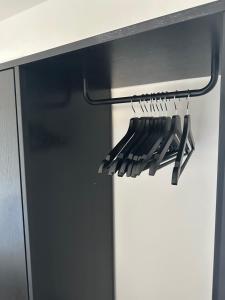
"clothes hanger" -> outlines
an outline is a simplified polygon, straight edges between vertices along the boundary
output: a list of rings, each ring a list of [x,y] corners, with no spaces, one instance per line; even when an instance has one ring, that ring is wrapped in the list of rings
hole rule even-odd
[[[132,162],[131,160],[127,169],[127,174],[125,174],[129,177],[135,177],[138,175],[140,175],[141,171],[137,173],[136,167],[137,169],[137,161],[141,159],[141,158],[146,152],[148,148],[152,149],[153,147],[153,154],[158,147],[157,145],[154,147],[155,142],[159,139],[165,126],[167,120],[165,116],[161,116],[157,118],[155,118],[155,122],[156,126],[155,125],[154,130],[147,135],[147,137],[134,154],[132,160]],[[157,104],[156,103],[156,107],[159,114],[159,110],[160,111]],[[163,111],[162,107],[161,105],[161,110]]]
[[[136,145],[127,158],[123,163],[118,173],[118,175],[122,177],[126,172],[126,177],[136,177],[136,173],[135,176],[132,172],[133,168],[134,163],[135,164],[138,157],[143,154],[143,151],[146,147],[146,139],[147,141],[147,147],[151,143],[152,139],[155,140],[155,137],[159,135],[160,131],[163,130],[163,129],[165,125],[164,124],[166,121],[166,117],[162,116],[160,117],[151,118],[153,121],[153,126],[151,126],[145,135],[146,136],[143,136],[138,145]],[[157,104],[156,105],[158,112],[160,111]],[[164,110],[161,107],[162,111]],[[156,111],[155,108],[154,111]]]
[[[135,177],[141,174],[141,172],[145,170],[145,166],[148,165],[149,161],[152,161],[153,156],[157,155],[157,154],[164,139],[171,127],[172,122],[170,118],[166,118],[161,128],[158,132],[156,132],[149,144],[149,149],[140,156],[135,158],[134,156],[134,162],[132,168],[132,177]],[[167,159],[166,155],[164,159]]]
[[[136,136],[136,139],[132,140],[131,141],[127,148],[127,152],[125,156],[124,154],[123,160],[120,165],[118,169],[118,176],[121,177],[126,173],[128,165],[130,160],[132,160],[133,155],[138,147],[140,146],[150,130],[153,130],[154,122],[153,118],[145,117],[145,116],[141,118],[141,119],[145,120],[145,124],[143,129],[140,133],[140,134]],[[145,105],[144,104],[145,109],[145,111],[141,103],[141,101],[139,101],[140,106],[143,114],[148,111]]]
[[[168,152],[172,143],[177,139],[180,141],[182,133],[181,126],[181,120],[179,115],[177,115],[177,108],[175,104],[175,107],[176,113],[172,118],[172,120],[171,127],[164,141],[160,150],[155,156],[154,160],[151,163],[149,167],[149,175],[154,176],[161,163],[162,163],[165,156]]]
[[[117,172],[125,158],[126,158],[132,148],[139,140],[140,139],[145,128],[146,122],[146,118],[142,117],[138,119],[138,122],[133,135],[126,145],[125,146],[118,155],[115,160],[112,161],[112,162],[107,168],[108,175],[113,175]],[[143,109],[141,105],[140,104],[142,110]]]
[[[172,178],[172,182],[171,180],[172,185],[177,185],[178,183],[179,178],[181,175],[195,149],[195,145],[194,140],[192,133],[191,126],[191,118],[188,112],[189,101],[188,100],[187,109],[187,113],[184,117],[184,121],[183,132],[181,139],[181,141],[177,156],[175,161],[175,165],[173,169]],[[184,156],[187,143],[189,143],[190,146],[190,150],[186,158],[183,163],[183,158]]]
[[[160,150],[161,146],[162,146],[165,139],[168,134],[168,133],[171,128],[172,121],[170,117],[167,116],[168,117],[164,117],[165,121],[163,128],[162,126],[162,131],[155,138],[155,139],[148,149],[148,151],[144,153],[141,157],[140,156],[135,164],[134,164],[132,172],[132,177],[139,175],[142,171],[146,170],[146,166],[150,167],[150,162],[152,163],[155,161],[151,158],[154,156],[155,157]],[[162,160],[162,162],[167,161],[168,157],[167,156],[171,153],[178,149],[180,141],[179,140],[175,135],[174,139],[169,147],[169,148]],[[165,98],[164,103],[166,111],[166,115],[168,114],[168,111],[166,103],[166,99]],[[162,105],[161,107],[162,111],[163,111]]]
[[[156,118],[152,117],[149,115],[146,119],[146,125],[145,130],[141,138],[135,146],[134,144],[133,150],[132,148],[128,156],[128,159],[132,160],[133,157],[138,150],[141,149],[143,144],[148,137],[151,132],[153,131],[155,123],[154,124],[155,119]],[[149,113],[149,112],[145,104],[144,105],[145,109],[147,113],[148,115]]]
[[[152,156],[157,154],[158,149],[159,150],[163,140],[165,140],[165,137],[168,133],[171,127],[171,118],[167,117],[161,117],[162,121],[164,118],[164,122],[160,132],[154,131],[156,133],[153,135],[153,139],[150,138],[151,145],[148,153],[143,154],[141,158],[133,157],[133,161],[129,164],[127,171],[127,176],[135,177],[139,175],[142,171],[146,170],[146,166],[149,166],[149,161],[153,162],[155,160],[152,160]],[[165,166],[169,164],[174,163],[176,154],[176,152],[178,149],[180,141],[178,137],[175,134],[174,138],[174,142],[173,140],[174,146],[171,142],[171,144],[162,161],[158,167],[158,169],[160,169]],[[178,128],[178,136],[180,137],[182,133],[181,130],[181,124]],[[176,113],[177,115],[177,108],[174,101],[174,104]],[[165,102],[166,112],[167,114],[167,106]],[[163,113],[163,110],[162,106],[161,104],[161,109]],[[187,146],[186,148],[185,155],[187,151]],[[173,154],[172,159],[171,158],[171,154]],[[149,146],[148,142],[147,145]]]
[[[136,154],[141,149],[143,144],[148,137],[156,130],[159,120],[159,118],[154,118],[154,117],[150,115],[150,110],[152,113],[152,109],[151,102],[150,103],[149,108],[149,112],[145,105],[146,111],[149,115],[148,120],[148,125],[145,129],[145,131],[138,143],[135,145],[134,146],[131,150],[127,158],[123,163],[121,167],[120,171],[118,174],[119,176],[123,176],[125,173],[126,171],[126,174],[128,177],[131,170],[130,168],[133,161],[133,158]]]
[[[175,162],[177,154],[177,151],[174,151],[166,155],[163,161],[163,163],[161,163],[161,164],[158,168],[158,170],[174,162]],[[145,167],[143,171],[147,170],[147,168],[148,170],[151,163],[154,159],[153,157]],[[184,155],[188,155],[186,153],[186,151]]]
[[[162,125],[162,119],[159,117],[154,117],[156,118],[152,118],[152,125],[149,129],[145,138],[135,150],[134,148],[134,152],[128,156],[127,163],[128,164],[127,167],[126,173],[127,177],[130,177],[132,174],[132,169],[137,157],[138,157],[137,153],[142,153],[143,145],[144,144],[146,139],[149,139],[149,136],[154,137],[156,134],[160,129]]]
[[[99,173],[103,173],[107,172],[107,169],[114,159],[121,151],[129,141],[132,137],[135,131],[139,120],[137,117],[134,117],[130,119],[130,121],[129,126],[127,131],[123,138],[119,141],[117,145],[109,152],[105,159],[104,159],[100,165],[98,172]],[[135,116],[136,114],[136,112],[134,108],[132,100],[131,101],[131,106],[134,113]]]
[[[124,176],[125,173],[128,177],[135,177],[141,174],[141,172],[149,169],[149,174],[154,175],[156,171],[170,164],[175,162],[172,178],[172,184],[177,184],[180,176],[194,150],[194,142],[192,134],[189,128],[190,121],[186,115],[184,119],[185,128],[181,129],[181,123],[180,116],[178,116],[176,106],[174,101],[176,113],[172,118],[167,116],[156,117],[144,116],[139,118],[132,118],[126,134],[108,155],[102,163],[104,172],[107,172],[110,176],[118,172],[118,176]],[[144,114],[144,110],[140,101],[139,103],[142,111]],[[178,150],[180,154],[180,159],[178,163]],[[187,156],[183,164],[182,163],[184,156]],[[132,124],[135,119],[136,125]]]
[[[133,157],[136,158],[139,156],[141,156],[145,150],[145,149],[149,144],[149,140],[150,142],[153,135],[154,137],[154,133],[155,135],[157,131],[160,131],[161,127],[162,127],[165,120],[166,119],[162,116],[159,116],[152,119],[155,121],[154,126],[155,124],[154,130],[148,131],[145,137],[140,145],[133,154]],[[157,109],[158,114],[160,112],[159,108],[157,104],[155,104]],[[156,111],[153,104],[152,103],[155,112]]]
[[[156,131],[154,135],[149,137],[144,146],[143,145],[142,153],[138,153],[138,155],[134,157],[134,161],[132,169],[132,177],[136,177],[136,176],[141,174],[141,173],[144,169],[147,162],[152,158],[153,154],[156,154],[164,138],[166,133],[167,133],[171,126],[171,118],[167,116],[168,111],[166,103],[164,102],[166,110],[166,116],[162,116],[161,119],[161,126],[158,131]],[[161,98],[160,97],[159,101],[161,109],[161,112],[164,113],[163,107],[161,102]]]

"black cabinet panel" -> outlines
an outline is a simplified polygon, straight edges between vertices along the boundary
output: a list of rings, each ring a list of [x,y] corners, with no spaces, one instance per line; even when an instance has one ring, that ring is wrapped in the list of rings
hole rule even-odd
[[[16,116],[14,82],[14,77],[13,70],[0,72],[0,89],[1,93],[0,100],[0,300],[24,300],[28,299],[27,290],[26,266],[25,253],[22,205],[21,196],[20,177],[18,151],[17,127]]]
[[[39,70],[34,63],[33,67],[20,67],[21,101],[25,165],[25,177],[27,192],[27,201],[33,293],[34,300],[110,300],[114,299],[113,292],[113,216],[112,193],[112,177],[98,175],[98,166],[102,158],[111,148],[111,110],[109,106],[96,108],[86,104],[82,94],[82,81],[75,69],[71,77],[66,69],[53,69],[47,65],[42,65]],[[107,83],[105,83],[105,96],[110,96]],[[97,82],[93,90],[98,90]]]

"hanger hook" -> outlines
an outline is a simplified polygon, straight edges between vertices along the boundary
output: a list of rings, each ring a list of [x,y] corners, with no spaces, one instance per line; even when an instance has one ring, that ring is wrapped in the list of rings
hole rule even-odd
[[[158,113],[160,112],[157,102],[158,101],[157,98],[157,94],[155,97],[155,102],[157,103],[155,103]]]
[[[149,112],[146,105],[146,95],[143,94],[142,96],[144,99],[143,101],[143,105],[147,114],[149,113]]]
[[[147,113],[149,113],[148,106],[148,102],[147,95],[146,93],[144,101],[145,105],[145,109]]]
[[[166,116],[168,116],[168,110],[167,103],[166,105],[167,99],[165,95],[164,100],[165,98],[164,103],[166,112]]]
[[[164,109],[163,108],[161,95],[159,101],[160,101],[160,105],[162,113],[163,116]]]
[[[153,112],[154,114],[155,112],[155,108],[153,95],[151,93],[151,101]]]
[[[141,101],[141,99],[139,99],[139,104],[142,112],[144,115],[144,111]]]
[[[152,110],[151,97],[151,95],[148,100],[149,104],[150,115],[152,115],[153,110]]]
[[[150,99],[148,94],[146,94],[146,101],[149,113],[149,116],[151,116],[152,112]]]
[[[177,115],[178,114],[176,102],[176,96],[174,94],[174,102],[175,114]]]
[[[134,104],[133,104],[133,101],[135,99],[135,95],[133,97],[131,97],[131,107],[135,117],[136,117],[136,110],[134,109]],[[133,98],[133,99],[132,99]]]
[[[190,98],[190,93],[188,89],[187,105],[187,116],[189,114],[189,110]]]

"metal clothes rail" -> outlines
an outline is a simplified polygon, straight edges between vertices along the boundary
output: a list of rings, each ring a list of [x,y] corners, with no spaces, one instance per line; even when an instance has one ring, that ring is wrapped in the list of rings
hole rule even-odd
[[[158,100],[178,98],[196,97],[204,95],[211,91],[213,89],[217,82],[219,74],[219,46],[217,45],[212,48],[211,67],[211,77],[209,83],[205,87],[198,89],[187,90],[168,92],[164,92],[138,95],[122,97],[113,98],[99,99],[93,99],[89,96],[87,79],[84,76],[83,81],[83,94],[86,102],[92,105],[96,105],[117,104],[125,103],[134,102],[138,102],[138,101],[151,99]]]

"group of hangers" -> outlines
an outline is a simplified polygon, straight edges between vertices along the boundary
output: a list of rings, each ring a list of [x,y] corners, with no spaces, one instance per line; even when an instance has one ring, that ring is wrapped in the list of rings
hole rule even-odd
[[[99,167],[99,173],[110,175],[118,174],[119,177],[125,176],[134,178],[138,176],[144,171],[148,170],[150,176],[154,176],[158,170],[170,164],[174,164],[171,181],[172,185],[177,185],[179,178],[187,164],[195,148],[195,145],[191,129],[191,118],[188,111],[189,105],[189,95],[187,99],[187,111],[184,117],[183,124],[183,129],[181,123],[181,118],[178,114],[175,99],[147,99],[143,101],[139,101],[139,103],[143,116],[137,118],[132,99],[131,100],[131,106],[135,116],[131,118],[127,132],[114,148],[110,151]],[[174,102],[175,112],[174,116],[168,116],[168,103]],[[158,116],[155,116],[157,112]]]

